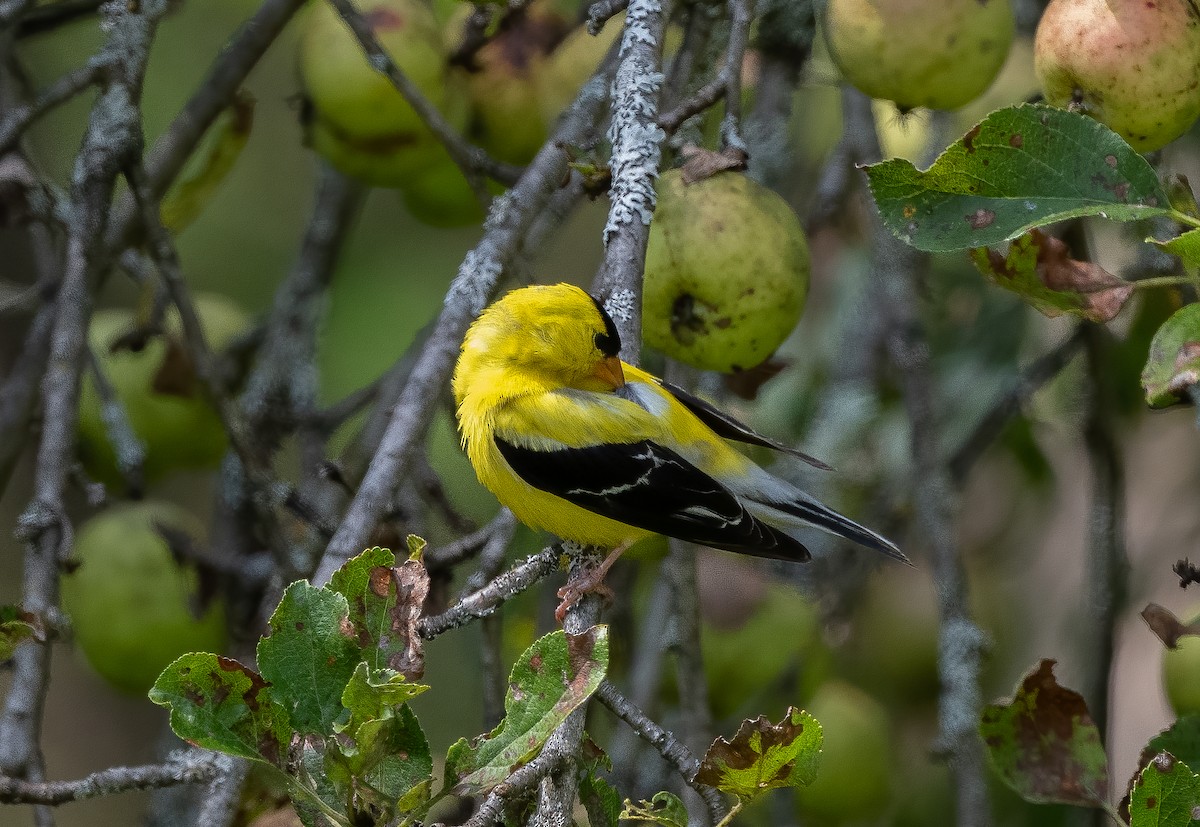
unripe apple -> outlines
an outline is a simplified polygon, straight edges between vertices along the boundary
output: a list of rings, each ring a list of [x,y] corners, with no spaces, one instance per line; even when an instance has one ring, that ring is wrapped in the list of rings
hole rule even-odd
[[[371,66],[356,38],[330,3],[318,1],[308,9],[299,50],[300,78],[307,96],[322,118],[353,139],[413,140],[425,131],[421,119],[395,88],[389,79]],[[365,0],[357,5],[385,52],[439,110],[445,103],[446,56],[440,31],[431,6],[421,0]]]
[[[1200,713],[1200,636],[1192,635],[1183,635],[1178,639],[1176,648],[1164,650],[1162,673],[1164,687],[1169,701],[1177,716],[1195,713]],[[1200,623],[1200,614],[1191,620],[1192,624]]]
[[[75,643],[97,673],[116,688],[135,694],[146,693],[164,667],[188,651],[219,651],[225,643],[224,606],[215,602],[194,614],[198,578],[195,571],[177,563],[159,527],[196,541],[204,534],[197,518],[175,504],[159,501],[144,501],[115,506],[83,523],[76,536],[72,559],[79,565],[61,577],[62,606],[72,622]]]
[[[839,681],[829,681],[820,687],[806,708],[820,722],[824,738],[816,780],[811,785],[796,789],[796,802],[807,823],[821,824],[872,821],[878,818],[886,807],[891,796],[891,733],[887,714],[883,707],[869,695],[853,685]]]
[[[1058,106],[1072,106],[1106,124],[1140,153],[1158,149],[1183,134],[1200,115],[1200,13],[1190,0],[1050,0],[1040,20],[1035,37],[1035,67],[1047,101]]]
[[[150,338],[138,352],[126,348],[112,349],[115,341],[136,328],[136,315],[129,309],[105,309],[95,313],[88,331],[89,343],[98,358],[102,370],[125,409],[131,428],[146,446],[143,470],[147,482],[157,480],[172,470],[216,467],[227,448],[227,437],[216,411],[209,405],[182,343],[178,314],[172,309],[164,320],[165,334]],[[95,479],[110,485],[119,485],[121,478],[114,450],[105,431],[101,401],[90,372],[85,371],[81,392],[78,430],[80,455],[86,469]],[[209,347],[218,351],[249,326],[249,318],[234,302],[218,294],[195,294],[194,301]]]
[[[984,92],[999,72],[1012,40],[1015,26],[1009,0],[828,0],[821,22],[831,56],[847,81],[869,96],[894,101],[902,111],[918,107],[952,109],[963,106]]]
[[[767,359],[788,336],[800,318],[807,295],[810,267],[808,245],[798,218],[783,198],[739,172],[724,172],[688,185],[678,169],[661,174],[657,186],[658,201],[650,229],[645,268],[643,296],[643,333],[646,343],[685,363],[705,369],[729,372],[754,367]]]
[[[471,99],[474,105],[473,136],[483,148],[499,160],[521,165],[530,161],[546,140],[549,129],[542,113],[538,78],[547,72],[548,57],[570,29],[570,22],[549,2],[543,0],[529,5],[521,14],[509,15],[507,25],[475,54],[475,66],[467,75]]]
[[[426,225],[438,227],[460,227],[480,223],[484,217],[484,210],[460,169],[446,153],[443,151],[423,169],[408,177],[401,187],[401,197],[410,214]]]

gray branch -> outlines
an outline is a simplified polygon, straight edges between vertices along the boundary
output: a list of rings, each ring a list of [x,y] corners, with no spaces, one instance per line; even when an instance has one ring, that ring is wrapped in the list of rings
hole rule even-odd
[[[8,776],[0,776],[0,803],[58,805],[125,792],[188,784],[208,783],[216,778],[222,765],[230,761],[227,757],[205,751],[194,750],[173,755],[169,760],[161,764],[115,767],[96,772],[78,780],[35,783]]]

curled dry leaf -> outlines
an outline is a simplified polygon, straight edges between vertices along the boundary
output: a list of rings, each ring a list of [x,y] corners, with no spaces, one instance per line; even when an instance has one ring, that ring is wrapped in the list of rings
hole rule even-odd
[[[1140,614],[1150,628],[1166,647],[1172,649],[1176,648],[1179,638],[1187,635],[1200,636],[1200,622],[1186,624],[1179,620],[1171,611],[1156,603],[1149,603]]]
[[[681,170],[683,183],[690,184],[710,178],[720,172],[731,170],[742,171],[747,168],[747,155],[739,149],[730,148],[718,152],[691,145],[683,147],[682,154],[685,160]]]
[[[1067,243],[1034,229],[1012,241],[1006,254],[987,248],[975,248],[970,251],[972,260],[985,276],[999,286],[1016,293],[1045,315],[1052,318],[1068,312],[1095,322],[1107,322],[1117,315],[1133,293],[1134,286],[1093,263],[1072,259]]]

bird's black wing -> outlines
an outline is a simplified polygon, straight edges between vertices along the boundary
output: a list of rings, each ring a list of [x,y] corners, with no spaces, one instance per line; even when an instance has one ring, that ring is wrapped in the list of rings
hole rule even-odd
[[[716,434],[727,439],[770,448],[786,453],[822,470],[833,470],[829,465],[792,447],[760,434],[728,414],[674,384],[658,378],[660,386],[673,396]]]
[[[648,440],[632,443],[547,450],[524,448],[495,437],[497,448],[516,474],[528,484],[594,513],[639,528],[710,547],[781,560],[805,561],[811,558],[808,550],[797,540],[752,516],[729,490],[675,452]]]

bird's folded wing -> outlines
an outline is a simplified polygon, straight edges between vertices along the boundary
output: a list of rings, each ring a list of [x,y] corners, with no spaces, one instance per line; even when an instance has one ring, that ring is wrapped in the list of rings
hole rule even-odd
[[[629,525],[711,547],[766,557],[798,561],[809,559],[809,552],[798,541],[757,519],[723,486],[673,451],[649,440],[625,443],[604,443],[578,447],[531,447],[506,440],[499,432],[493,437],[502,456],[516,474],[528,484],[592,512]]]

